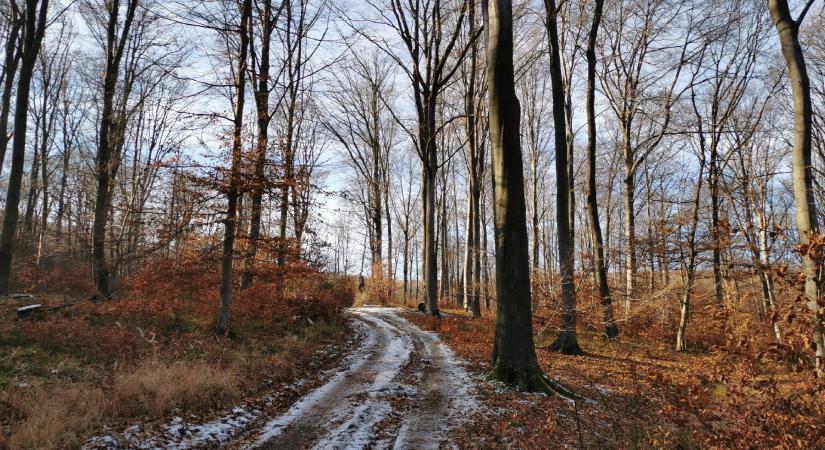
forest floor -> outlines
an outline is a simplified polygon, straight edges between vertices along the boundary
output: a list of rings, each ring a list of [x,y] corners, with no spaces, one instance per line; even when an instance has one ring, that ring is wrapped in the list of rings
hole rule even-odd
[[[579,332],[579,341],[586,354],[579,356],[565,356],[548,350],[553,337],[540,332],[537,338],[537,356],[546,376],[573,390],[576,399],[519,392],[485,380],[479,398],[481,409],[452,438],[452,444],[460,448],[580,449],[641,448],[780,448],[825,449],[825,397],[822,383],[805,381],[776,365],[769,366],[770,375],[754,372],[753,361],[746,362],[747,370],[732,360],[736,357],[725,351],[693,351],[680,354],[664,343],[624,340],[609,343],[594,330]],[[469,362],[468,369],[475,378],[484,379],[490,368],[490,356],[495,330],[494,317],[471,318],[461,310],[442,309],[446,314],[438,320],[411,309],[402,315],[421,327],[435,332],[462,358]],[[536,322],[536,332],[543,328]]]
[[[0,298],[0,449],[117,448],[160,448],[219,447],[235,437],[237,429],[253,426],[270,415],[285,411],[298,399],[326,381],[325,375],[360,343],[343,309],[352,304],[353,293],[349,281],[306,275],[287,289],[273,290],[268,284],[235,297],[232,337],[212,335],[213,303],[202,301],[218,288],[198,281],[158,284],[151,279],[146,292],[133,288],[121,298],[94,303],[80,297],[40,292],[28,299]],[[43,304],[44,311],[30,318],[15,319],[17,307],[31,303]]]
[[[547,351],[553,335],[547,320],[536,317],[537,355],[545,374],[577,393],[575,399],[520,392],[487,379],[495,325],[493,316],[473,318],[446,304],[439,320],[410,309],[369,306],[346,309],[354,295],[348,283],[321,278],[276,291],[267,286],[238,299],[234,338],[211,336],[211,310],[201,308],[200,294],[167,310],[168,300],[154,293],[101,303],[79,302],[33,320],[0,320],[0,448],[58,448],[446,448],[525,449],[588,448],[784,448],[825,449],[825,384],[795,371],[782,351],[754,353],[764,345],[726,338],[729,326],[697,321],[690,342],[717,342],[693,346],[687,353],[674,352],[668,337],[624,323],[620,340],[607,343],[591,325],[580,326],[579,341],[586,354],[568,357]],[[0,315],[11,318],[17,302],[0,299]],[[707,313],[708,321],[746,326],[745,322]],[[62,297],[38,297],[47,309],[64,305]],[[279,292],[283,301],[265,296],[269,292]],[[170,289],[169,296],[182,297]]]

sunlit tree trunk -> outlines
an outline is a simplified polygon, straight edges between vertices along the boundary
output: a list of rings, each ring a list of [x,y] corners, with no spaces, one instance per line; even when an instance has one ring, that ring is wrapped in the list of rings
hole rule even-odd
[[[793,20],[786,0],[768,0],[768,7],[779,37],[784,58],[786,62],[794,102],[794,136],[792,156],[793,179],[796,219],[800,242],[803,247],[817,244],[811,239],[820,235],[813,185],[813,175],[811,163],[812,121],[812,108],[810,86],[804,55],[799,40],[799,26],[812,3],[808,2],[805,8],[797,20]],[[825,377],[825,339],[823,339],[823,316],[820,312],[819,300],[820,296],[819,286],[823,268],[823,261],[812,258],[811,253],[822,253],[822,248],[815,248],[815,252],[807,251],[802,252],[802,270],[806,277],[805,292],[808,300],[807,304],[813,316],[812,340],[815,347],[815,370],[818,376]]]
[[[618,337],[618,329],[613,318],[613,308],[607,276],[607,272],[604,255],[604,248],[598,209],[596,177],[596,163],[597,131],[595,109],[595,98],[596,58],[595,49],[598,31],[603,9],[604,0],[596,0],[594,13],[590,30],[586,54],[587,62],[587,97],[586,106],[588,129],[588,153],[587,166],[588,182],[587,203],[590,225],[591,239],[593,243],[594,263],[594,271],[600,300],[603,310],[604,334],[609,340]]]

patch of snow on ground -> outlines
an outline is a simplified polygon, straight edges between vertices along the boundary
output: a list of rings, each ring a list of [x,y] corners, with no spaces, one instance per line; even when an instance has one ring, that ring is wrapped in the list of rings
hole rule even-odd
[[[259,446],[277,436],[288,426],[308,411],[315,409],[324,399],[330,391],[343,381],[349,371],[357,370],[367,362],[367,354],[370,349],[377,341],[376,333],[368,332],[366,340],[362,340],[362,344],[354,353],[347,357],[339,367],[336,374],[326,383],[298,401],[284,414],[270,421],[264,426],[255,443],[251,447]],[[363,329],[368,328],[360,321],[353,322]]]
[[[159,431],[144,430],[139,424],[128,427],[121,434],[104,426],[104,432],[87,440],[82,447],[85,450],[112,450],[125,448],[140,449],[159,449],[182,450],[208,446],[219,446],[237,437],[264,414],[259,408],[250,404],[243,404],[234,407],[226,414],[214,420],[198,423],[198,418],[193,418],[189,421],[177,415]],[[361,339],[366,333],[366,326],[360,321],[352,320],[354,339],[362,340],[361,348],[368,344]],[[298,379],[291,385],[283,387],[282,390],[296,390],[307,383],[307,379]],[[259,400],[256,404],[271,405],[274,399],[273,395],[268,395]],[[328,353],[330,349],[329,346],[322,348],[321,353]]]

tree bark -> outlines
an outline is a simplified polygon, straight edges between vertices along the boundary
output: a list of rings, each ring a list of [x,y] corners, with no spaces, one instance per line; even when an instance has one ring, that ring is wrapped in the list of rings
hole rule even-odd
[[[120,63],[124,52],[137,5],[137,0],[128,0],[125,19],[118,38],[120,0],[114,0],[111,6],[107,25],[106,56],[106,64],[103,85],[103,95],[97,154],[97,181],[92,232],[92,262],[97,297],[106,299],[113,295],[113,290],[111,272],[107,262],[105,253],[106,227],[111,209],[112,185],[116,171],[118,155],[114,155],[115,146],[112,134],[113,123],[115,119],[114,102],[120,68]]]
[[[705,165],[704,152],[700,158],[700,170],[692,204],[692,213],[690,227],[687,238],[687,247],[688,253],[685,265],[686,278],[684,288],[680,302],[680,318],[677,330],[676,341],[675,347],[677,351],[687,351],[687,345],[685,336],[690,314],[690,303],[692,299],[692,294],[695,282],[696,262],[697,256],[696,237],[699,220],[699,213],[703,175]]]
[[[271,0],[265,0],[263,4],[261,34],[261,55],[258,70],[255,94],[255,100],[257,112],[257,137],[250,210],[249,237],[249,245],[241,281],[241,289],[245,289],[251,286],[254,276],[253,270],[258,250],[258,246],[261,233],[262,204],[265,184],[264,173],[267,152],[269,144],[269,126],[271,119],[271,115],[269,102],[270,98],[270,47],[273,28],[272,17]],[[249,27],[251,31],[255,27]]]
[[[586,52],[587,66],[587,96],[586,103],[588,143],[588,161],[587,165],[588,181],[587,206],[590,222],[591,239],[593,243],[594,257],[594,271],[603,312],[604,336],[609,339],[615,339],[618,335],[618,328],[615,323],[613,315],[613,308],[607,276],[607,272],[604,255],[604,247],[598,210],[596,176],[596,149],[597,129],[595,111],[596,46],[598,33],[603,9],[604,0],[596,0],[594,13],[590,30]]]
[[[430,130],[435,129],[434,118],[425,117],[423,125],[419,127],[419,141],[423,147],[422,152],[425,156],[422,172],[421,194],[423,205],[423,215],[422,219],[424,239],[423,257],[425,304],[427,313],[434,316],[439,316],[438,294],[437,249],[435,223],[436,209],[435,194],[437,163],[437,156],[434,137]],[[435,111],[434,104],[427,108],[433,116]]]
[[[553,111],[556,160],[556,174],[557,196],[556,209],[557,231],[562,301],[562,310],[560,331],[551,349],[564,354],[575,355],[583,353],[577,341],[576,328],[576,295],[574,281],[574,246],[571,232],[570,201],[571,197],[570,190],[571,180],[569,167],[564,85],[561,69],[559,41],[557,23],[557,10],[555,0],[545,0],[545,7],[547,15],[546,25],[551,58],[550,70],[553,102]]]
[[[23,26],[21,63],[15,102],[14,131],[12,147],[12,163],[9,176],[2,230],[0,234],[0,294],[8,293],[18,216],[25,156],[28,104],[32,77],[47,23],[48,0],[27,0]],[[38,12],[38,2],[40,7]]]
[[[528,244],[519,121],[520,107],[514,87],[512,5],[510,0],[490,0],[485,5],[489,91],[489,115],[493,170],[497,300],[496,331],[492,359],[493,368],[491,376],[495,379],[515,385],[524,390],[548,392],[552,390],[539,368],[535,353],[532,323]]]
[[[225,228],[221,262],[222,267],[220,285],[220,306],[214,329],[216,335],[226,335],[230,333],[230,317],[233,283],[232,271],[233,267],[234,247],[238,202],[240,195],[240,172],[242,145],[242,134],[246,79],[252,0],[244,0],[241,6],[240,43],[237,65],[236,86],[236,102],[234,114],[232,157],[227,194],[228,201],[227,212],[224,221]]]
[[[794,110],[794,137],[792,155],[793,180],[797,227],[801,246],[807,249],[811,244],[813,238],[818,237],[820,233],[813,187],[813,175],[811,163],[812,123],[812,108],[810,86],[804,55],[799,40],[799,27],[805,13],[795,21],[792,17],[786,0],[768,0],[768,7],[780,40],[782,50],[786,63],[793,96]],[[813,259],[809,250],[802,253],[802,270],[806,277],[805,284],[805,294],[807,298],[807,305],[813,317],[812,341],[815,346],[815,360],[814,369],[818,377],[825,377],[825,339],[823,339],[823,317],[819,303],[820,299],[819,284],[824,262]],[[809,2],[804,11],[810,6]]]
[[[6,43],[4,65],[4,73],[2,100],[0,98],[0,171],[1,173],[10,137],[8,133],[8,122],[11,106],[11,102],[17,70],[21,56],[23,42],[20,36],[22,25],[18,10],[13,7],[10,19],[10,28]]]

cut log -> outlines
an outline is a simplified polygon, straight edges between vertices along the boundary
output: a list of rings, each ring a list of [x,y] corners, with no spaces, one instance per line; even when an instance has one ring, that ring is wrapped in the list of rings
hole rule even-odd
[[[43,311],[43,304],[33,304],[31,305],[24,306],[17,309],[17,318],[22,319],[29,318],[40,315]]]

